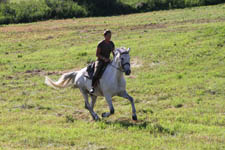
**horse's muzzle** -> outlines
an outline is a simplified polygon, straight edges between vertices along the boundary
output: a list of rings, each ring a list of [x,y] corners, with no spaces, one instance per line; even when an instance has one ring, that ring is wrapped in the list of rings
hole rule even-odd
[[[130,75],[131,74],[131,70],[127,70],[125,73],[125,75]]]

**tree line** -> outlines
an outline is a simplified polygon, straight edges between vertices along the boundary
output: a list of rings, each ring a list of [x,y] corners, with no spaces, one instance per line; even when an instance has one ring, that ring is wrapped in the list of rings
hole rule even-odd
[[[107,16],[125,14],[143,12],[158,10],[178,8],[192,7],[194,6],[211,5],[215,4],[224,3],[223,0],[147,0],[143,2],[140,2],[132,6],[123,3],[122,0],[32,0],[20,1],[16,3],[9,2],[6,0],[0,0],[0,24],[21,23],[32,22],[42,20],[52,19],[75,18],[79,17],[102,16]]]

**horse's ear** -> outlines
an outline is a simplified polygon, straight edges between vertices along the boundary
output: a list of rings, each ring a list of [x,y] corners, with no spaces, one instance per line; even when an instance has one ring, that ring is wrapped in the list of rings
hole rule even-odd
[[[116,54],[114,49],[112,52],[114,57]]]
[[[115,57],[117,55],[118,51],[114,50],[113,52]]]
[[[129,48],[127,50],[129,53],[131,49]]]

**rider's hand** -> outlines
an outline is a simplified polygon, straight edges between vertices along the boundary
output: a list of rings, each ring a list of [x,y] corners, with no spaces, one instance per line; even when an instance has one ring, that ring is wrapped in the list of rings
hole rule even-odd
[[[106,63],[112,61],[108,58],[105,58],[104,60]]]

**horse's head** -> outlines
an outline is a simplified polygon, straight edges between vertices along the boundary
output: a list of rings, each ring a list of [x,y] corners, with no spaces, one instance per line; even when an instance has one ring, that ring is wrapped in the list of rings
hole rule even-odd
[[[119,48],[115,50],[115,56],[117,61],[120,68],[120,69],[124,71],[126,75],[130,75],[131,73],[130,58],[129,51],[130,53],[130,48],[127,49],[123,48]]]

